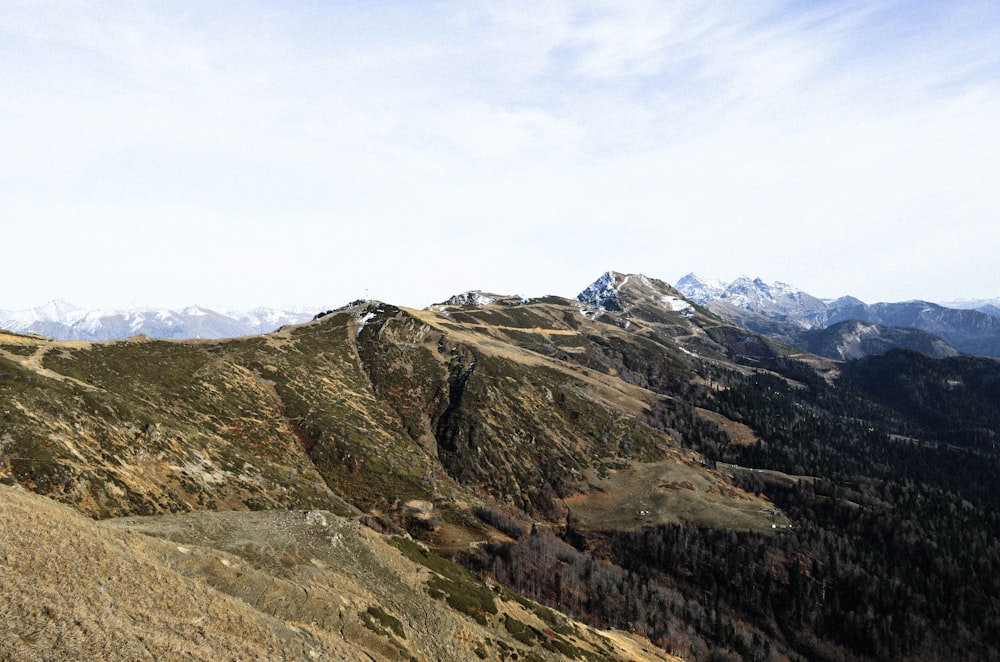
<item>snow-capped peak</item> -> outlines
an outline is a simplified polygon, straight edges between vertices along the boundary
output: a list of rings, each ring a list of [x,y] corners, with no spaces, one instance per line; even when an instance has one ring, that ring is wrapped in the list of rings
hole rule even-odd
[[[720,280],[703,278],[693,272],[684,276],[676,283],[675,287],[689,299],[699,304],[703,304],[712,299],[721,297],[725,291],[727,284]]]
[[[728,283],[703,279],[691,273],[677,281],[676,288],[691,300],[704,305],[712,301],[720,300],[747,310],[768,310],[777,307],[791,307],[796,309],[821,310],[826,306],[818,299],[789,284],[779,281],[769,283],[758,277],[741,276]]]
[[[609,270],[576,297],[578,301],[611,311],[621,311],[622,307],[618,298],[620,284],[618,282],[621,275]]]
[[[6,311],[0,312],[0,320],[12,320],[18,323],[27,324],[38,322],[62,322],[79,314],[81,310],[71,303],[62,299],[55,299],[42,306],[16,311]]]
[[[63,319],[67,316],[80,309],[68,301],[61,299],[55,299],[41,307],[34,309],[47,320],[54,320]]]
[[[649,278],[640,274],[626,275],[616,272],[608,271],[576,297],[578,301],[612,312],[623,312],[626,306],[644,302],[660,308],[687,315],[693,314],[694,309],[690,302],[679,296],[677,291],[664,282]]]

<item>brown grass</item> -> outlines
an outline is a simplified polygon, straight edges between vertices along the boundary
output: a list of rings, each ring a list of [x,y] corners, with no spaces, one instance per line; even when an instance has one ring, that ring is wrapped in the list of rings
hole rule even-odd
[[[668,523],[686,522],[702,526],[739,529],[769,529],[772,520],[764,510],[774,506],[765,499],[733,487],[717,472],[710,472],[681,458],[656,463],[634,463],[630,468],[615,472],[606,479],[591,481],[595,488],[591,492],[566,499],[573,521],[584,528],[599,530],[629,529]]]
[[[732,420],[716,412],[701,408],[697,408],[697,411],[700,416],[714,423],[726,432],[731,442],[738,445],[752,445],[761,440],[747,425]]]
[[[486,651],[489,659],[501,659],[501,651],[517,651],[520,659],[565,659],[540,647],[527,647],[510,636],[502,625],[508,612],[528,619],[516,600],[496,600],[501,612],[483,626],[428,594],[429,568],[412,562],[372,531],[330,513],[293,511],[202,513],[94,522],[52,500],[0,485],[0,610],[5,624],[0,630],[0,660],[455,660],[477,659],[475,649]],[[572,624],[580,649],[592,651],[603,659],[670,659],[665,653],[627,635],[606,636],[579,624]],[[392,627],[372,627],[373,612]]]
[[[430,310],[403,309],[409,314],[445,334],[454,341],[459,341],[489,355],[514,361],[525,366],[546,367],[568,376],[585,385],[590,396],[601,403],[634,416],[640,414],[649,404],[662,400],[663,396],[618,379],[608,379],[606,375],[520,347],[504,338],[495,338],[473,329],[502,329],[506,327],[481,326],[466,324],[461,328],[449,323],[446,328],[447,319]],[[576,330],[540,329],[517,329],[547,335],[574,335]],[[594,325],[594,332],[617,334],[617,330],[613,327]]]
[[[345,659],[368,659],[358,651],[329,637],[317,638],[275,619],[268,619],[245,604],[179,574],[150,557],[146,538],[122,530],[110,535],[93,522],[67,508],[41,497],[3,486],[0,490],[0,609],[6,625],[0,635],[0,659],[19,660],[168,660],[172,659],[223,660],[273,659],[280,654],[290,659],[314,659],[333,652]]]

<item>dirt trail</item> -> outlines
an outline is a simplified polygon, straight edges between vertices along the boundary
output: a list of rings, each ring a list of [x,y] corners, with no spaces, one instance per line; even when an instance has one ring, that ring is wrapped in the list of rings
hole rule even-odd
[[[54,347],[43,344],[38,346],[33,354],[27,356],[1,349],[0,355],[28,370],[40,376],[66,383],[71,383],[85,389],[98,392],[100,389],[90,384],[54,371],[45,367],[43,363],[44,356]],[[88,347],[90,343],[61,343],[60,347]]]

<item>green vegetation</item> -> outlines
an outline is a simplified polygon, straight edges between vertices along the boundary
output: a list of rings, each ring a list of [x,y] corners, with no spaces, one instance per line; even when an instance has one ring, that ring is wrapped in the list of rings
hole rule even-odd
[[[400,639],[406,640],[406,637],[402,623],[396,618],[377,605],[373,605],[361,614],[362,622],[369,628],[378,633],[388,635],[394,635]]]
[[[585,397],[582,385],[562,372],[545,367],[528,367],[508,359],[482,354],[453,381],[449,406],[437,423],[438,452],[442,463],[459,482],[487,485],[491,493],[528,512],[556,520],[566,514],[558,500],[576,492],[586,470],[594,467],[607,469],[627,466],[627,459],[652,460],[662,458],[668,446],[662,433]]]
[[[520,621],[508,615],[504,619],[504,627],[515,639],[526,645],[532,646],[543,637],[542,633]]]
[[[38,348],[36,345],[30,344],[20,344],[0,343],[0,351],[5,351],[9,353],[25,357],[34,355]]]
[[[428,582],[428,592],[434,597],[443,598],[453,608],[472,617],[481,624],[486,625],[490,617],[498,613],[493,591],[476,575],[465,568],[428,551],[413,541],[397,537],[389,539],[407,558],[432,570],[437,576]]]

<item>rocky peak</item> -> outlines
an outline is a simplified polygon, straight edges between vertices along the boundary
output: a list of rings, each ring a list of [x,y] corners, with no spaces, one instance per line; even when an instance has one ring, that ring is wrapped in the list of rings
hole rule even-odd
[[[599,308],[611,311],[621,311],[622,307],[618,297],[620,284],[626,277],[619,273],[612,271],[607,271],[584,290],[576,297],[578,301],[592,305]]]
[[[687,315],[693,312],[693,306],[683,295],[668,283],[639,274],[624,274],[608,271],[579,295],[577,300],[611,312],[635,312],[639,307],[647,310],[677,312]]]
[[[696,303],[703,304],[713,299],[721,297],[725,291],[726,284],[718,280],[705,279],[692,272],[682,277],[675,285],[676,289],[682,293],[690,300]]]

